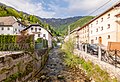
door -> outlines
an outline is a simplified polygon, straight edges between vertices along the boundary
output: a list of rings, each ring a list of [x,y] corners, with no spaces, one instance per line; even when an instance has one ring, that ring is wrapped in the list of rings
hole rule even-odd
[[[99,44],[102,44],[102,37],[99,37]]]

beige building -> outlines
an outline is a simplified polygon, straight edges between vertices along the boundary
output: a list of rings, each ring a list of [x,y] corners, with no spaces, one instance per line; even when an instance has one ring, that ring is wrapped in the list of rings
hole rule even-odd
[[[120,2],[116,4],[104,12],[93,19],[85,25],[78,30],[79,40],[80,38],[79,42],[89,43],[94,44],[98,44],[96,43],[103,44],[105,46],[109,45],[108,44],[108,42],[120,42]]]

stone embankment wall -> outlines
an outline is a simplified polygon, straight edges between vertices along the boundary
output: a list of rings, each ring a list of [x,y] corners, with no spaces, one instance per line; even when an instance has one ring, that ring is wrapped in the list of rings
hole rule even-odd
[[[96,64],[100,66],[100,68],[104,70],[109,73],[112,78],[116,77],[118,80],[119,82],[120,80],[120,68],[118,68],[108,63],[104,62],[100,60],[98,59],[100,58],[98,58],[86,53],[86,52],[81,51],[77,50],[74,50],[74,54],[81,58],[85,59],[85,61],[90,61],[94,64]]]
[[[2,81],[3,82],[22,82],[27,80],[32,77],[34,77],[32,76],[36,73],[35,72],[43,68],[48,56],[48,52],[49,50],[47,49],[43,49],[45,50],[37,50],[33,53],[29,52],[18,52],[6,55],[3,58],[1,55],[0,60],[0,82]]]

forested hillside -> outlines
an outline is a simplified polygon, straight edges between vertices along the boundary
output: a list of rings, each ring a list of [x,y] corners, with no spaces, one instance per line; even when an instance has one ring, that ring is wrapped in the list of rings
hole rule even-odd
[[[39,18],[35,17],[37,16],[27,14],[21,11],[18,11],[11,7],[9,7],[0,3],[0,17],[9,16],[13,16],[17,18],[18,19],[20,19],[23,24],[27,25],[29,22],[31,24],[38,23],[46,29],[50,31],[52,34],[56,36],[60,34],[56,32],[51,26],[46,23],[42,23]]]
[[[65,35],[66,34],[68,30],[68,26],[70,26],[70,29],[71,31],[78,27],[82,27],[84,25],[92,19],[95,17],[93,16],[86,16],[82,18],[81,18],[75,22],[70,24],[62,25],[61,25],[59,29],[58,27],[59,32],[60,32]]]
[[[86,16],[82,18],[75,22],[71,24],[70,25],[71,30],[72,30],[78,27],[81,27],[87,23],[92,19],[95,17],[93,16]]]

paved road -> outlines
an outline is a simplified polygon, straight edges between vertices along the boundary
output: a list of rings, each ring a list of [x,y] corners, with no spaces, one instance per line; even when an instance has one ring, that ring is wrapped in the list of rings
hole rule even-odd
[[[66,66],[64,62],[63,63],[64,54],[59,50],[61,49],[56,48],[52,50],[51,51],[49,54],[49,58],[47,63],[45,67],[42,72],[42,76],[40,77],[38,82],[90,82],[86,80],[86,77],[84,73],[79,69],[72,69]]]

